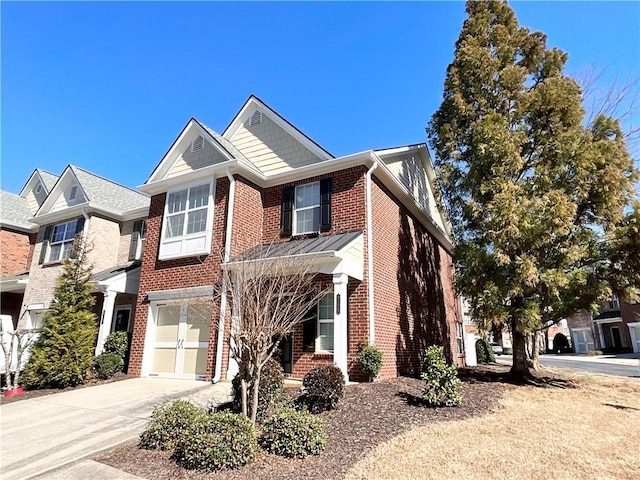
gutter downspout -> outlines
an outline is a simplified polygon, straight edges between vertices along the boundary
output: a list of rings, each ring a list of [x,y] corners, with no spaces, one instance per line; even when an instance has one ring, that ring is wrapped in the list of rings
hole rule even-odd
[[[374,171],[378,166],[378,161],[374,160],[373,164],[368,170],[366,174],[366,196],[367,236],[367,257],[368,265],[367,269],[368,285],[368,300],[369,322],[369,345],[375,345],[375,323],[374,300],[374,286],[373,263],[373,256],[372,241],[373,237],[372,198],[371,184],[372,180],[372,175]]]
[[[231,244],[231,238],[233,222],[233,216],[235,196],[235,179],[231,173],[228,166],[225,173],[230,182],[229,189],[227,216],[227,221],[225,237],[225,243],[223,257],[223,264],[225,264],[230,260]],[[224,341],[225,315],[227,304],[227,300],[226,295],[222,295],[220,305],[220,314],[218,326],[218,333],[216,349],[216,355],[214,376],[211,382],[216,383],[220,382]],[[222,282],[222,291],[225,292],[227,287],[226,273],[224,272]]]

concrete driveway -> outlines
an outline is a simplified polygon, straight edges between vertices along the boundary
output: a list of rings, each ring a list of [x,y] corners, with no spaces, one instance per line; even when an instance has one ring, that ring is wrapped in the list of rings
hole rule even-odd
[[[0,477],[13,480],[34,477],[134,438],[142,432],[155,406],[165,401],[181,398],[189,398],[205,407],[209,402],[222,403],[228,400],[231,390],[230,383],[211,384],[195,381],[152,378],[136,378],[20,401],[0,406],[0,440]]]

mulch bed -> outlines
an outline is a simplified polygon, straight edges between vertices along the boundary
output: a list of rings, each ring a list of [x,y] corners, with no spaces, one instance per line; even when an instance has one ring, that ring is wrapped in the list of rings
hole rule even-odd
[[[136,442],[125,444],[113,450],[98,455],[93,459],[147,479],[177,478],[248,479],[317,479],[342,478],[353,465],[375,447],[392,437],[417,426],[435,422],[459,420],[488,413],[499,406],[498,402],[504,391],[512,387],[506,380],[506,367],[494,365],[471,369],[461,369],[460,376],[463,381],[463,405],[453,408],[429,408],[419,404],[423,382],[419,379],[403,377],[366,384],[353,385],[346,388],[346,393],[337,410],[323,413],[326,424],[327,446],[323,454],[302,459],[288,459],[261,452],[254,463],[241,469],[202,474],[182,469],[170,460],[171,452],[150,451],[139,449]]]
[[[125,374],[117,374],[113,377],[106,380],[90,380],[84,384],[73,387],[69,387],[62,389],[49,389],[29,390],[25,390],[22,394],[6,397],[4,395],[0,395],[0,405],[12,403],[33,398],[41,397],[52,394],[75,390],[80,388],[84,388],[127,379],[131,377]]]

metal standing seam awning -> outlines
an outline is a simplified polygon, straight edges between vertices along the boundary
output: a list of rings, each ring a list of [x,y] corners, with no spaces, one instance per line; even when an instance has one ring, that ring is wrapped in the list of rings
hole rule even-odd
[[[223,265],[232,271],[240,268],[248,263],[267,262],[285,259],[293,261],[298,260],[308,263],[314,271],[319,273],[334,274],[342,273],[358,280],[363,280],[363,231],[356,231],[346,233],[308,238],[293,239],[286,242],[265,244],[250,248]]]

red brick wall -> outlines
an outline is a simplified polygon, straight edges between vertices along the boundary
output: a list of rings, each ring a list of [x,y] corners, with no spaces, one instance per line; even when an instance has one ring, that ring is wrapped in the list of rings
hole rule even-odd
[[[0,231],[0,250],[2,257],[0,263],[0,277],[11,275],[28,270],[30,266],[32,258],[36,235],[35,233],[31,234],[24,233],[2,228]]]
[[[374,282],[375,343],[384,353],[384,363],[381,376],[388,377],[419,372],[425,348],[432,344],[443,345],[448,360],[463,365],[464,357],[456,355],[455,321],[462,321],[459,299],[453,293],[451,257],[401,203],[375,178],[375,177],[372,183]]]
[[[366,220],[365,201],[365,167],[354,167],[329,174],[313,177],[299,181],[267,188],[264,192],[263,239],[265,243],[275,241],[285,241],[290,238],[280,238],[280,215],[282,200],[282,191],[285,187],[311,183],[327,177],[332,177],[332,194],[331,198],[332,216],[332,227],[330,231],[321,233],[324,235],[329,235],[364,229]]]
[[[222,247],[224,243],[229,182],[227,177],[217,179],[214,203],[214,220],[212,242],[212,254],[162,261],[157,259],[166,194],[152,196],[147,224],[147,231],[143,256],[138,298],[135,316],[130,360],[128,373],[137,377],[141,374],[142,362],[149,307],[147,293],[151,291],[184,288],[211,285],[218,278]],[[210,380],[213,374],[213,364],[217,339],[217,329],[213,322],[209,338],[208,368],[205,379]],[[212,318],[216,318],[214,306],[212,304]]]

